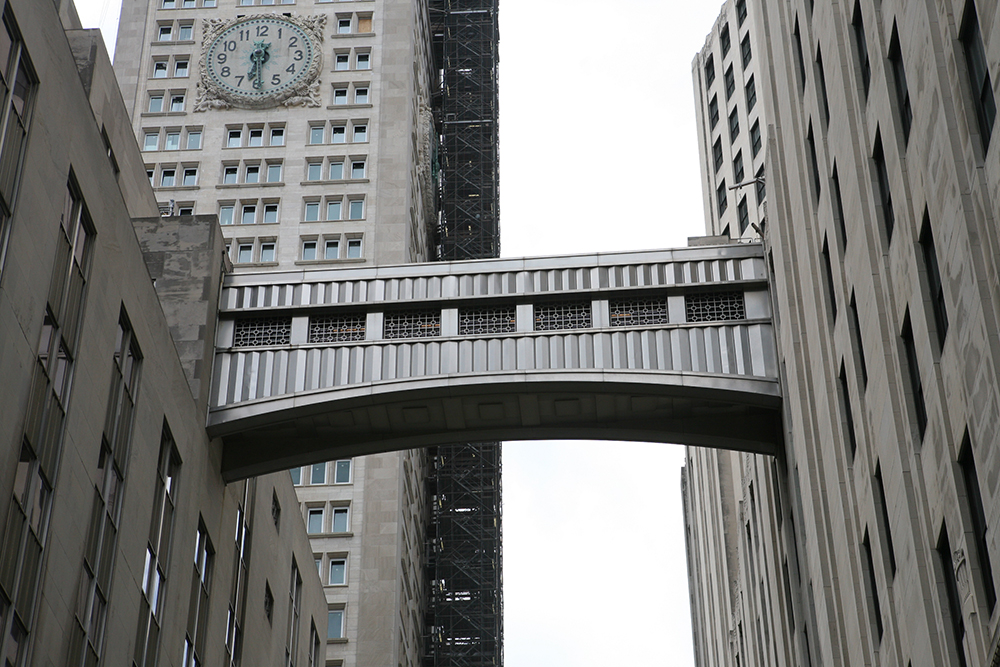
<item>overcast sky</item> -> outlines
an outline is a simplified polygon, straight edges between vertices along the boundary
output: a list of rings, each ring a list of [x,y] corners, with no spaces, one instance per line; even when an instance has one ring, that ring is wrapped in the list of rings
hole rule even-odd
[[[721,3],[683,0],[501,0],[501,222],[503,256],[537,255],[684,246],[688,236],[704,234],[690,64],[717,16]],[[679,480],[684,450],[676,445],[566,442],[505,443],[504,448],[504,526],[505,660],[507,667],[693,666]],[[107,40],[113,39],[121,0],[76,0],[85,27],[102,27]]]

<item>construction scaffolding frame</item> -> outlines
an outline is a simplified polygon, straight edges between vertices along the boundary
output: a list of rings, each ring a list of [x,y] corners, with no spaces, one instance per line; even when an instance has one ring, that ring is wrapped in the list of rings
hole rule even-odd
[[[425,620],[424,667],[503,667],[501,443],[491,442],[438,447],[431,450],[433,465],[428,478],[430,513],[427,535],[427,580],[429,589]],[[438,261],[499,257],[498,144],[498,0],[428,0],[439,87],[433,103],[438,134],[438,223],[434,234]]]

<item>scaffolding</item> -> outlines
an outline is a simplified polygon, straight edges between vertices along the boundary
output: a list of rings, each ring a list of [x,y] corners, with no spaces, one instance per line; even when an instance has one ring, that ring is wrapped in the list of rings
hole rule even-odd
[[[423,667],[503,667],[501,448],[499,441],[437,447],[431,450],[433,468],[427,480],[431,507],[427,537],[427,580],[429,587]],[[499,257],[498,150],[498,0],[429,0],[433,45],[440,87],[434,98],[435,121],[438,132],[438,223],[435,232],[436,254],[438,261]]]

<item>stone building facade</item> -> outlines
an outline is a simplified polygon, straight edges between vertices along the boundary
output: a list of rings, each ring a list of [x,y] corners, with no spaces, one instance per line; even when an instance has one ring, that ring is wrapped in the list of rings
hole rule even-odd
[[[161,208],[176,213],[217,214],[235,271],[303,270],[432,260],[431,235],[437,222],[432,164],[436,141],[431,111],[432,61],[428,6],[424,0],[124,0],[115,56],[115,68],[150,180]],[[427,453],[415,450],[322,463],[293,470],[301,514],[311,538],[315,564],[325,588],[328,607],[326,665],[419,665],[423,647]],[[240,72],[234,59],[219,64],[216,27],[255,17],[286,17],[314,27],[313,44],[319,54],[319,72],[310,91],[287,99],[270,98],[248,109],[205,94],[210,67],[232,64],[231,76]],[[271,55],[277,62],[279,41],[271,33]],[[284,65],[267,76],[285,76]]]
[[[222,444],[206,436],[207,377],[221,276],[228,266],[214,216],[161,218],[100,33],[81,29],[71,2],[2,1],[3,142],[0,146],[0,357],[4,399],[0,407],[0,658],[4,665],[163,665],[316,664],[322,652],[327,606],[311,560],[312,549],[295,511],[298,502],[286,473],[227,486],[218,470]]]
[[[988,665],[997,663],[1000,617],[996,610],[1000,476],[998,301],[1000,190],[996,105],[1000,89],[1000,9],[994,1],[966,0],[927,4],[862,0],[847,3],[765,0],[749,7],[758,31],[759,89],[767,125],[765,157],[769,207],[763,238],[772,267],[774,303],[785,394],[785,455],[774,460],[718,453],[689,458],[683,477],[697,665]]]

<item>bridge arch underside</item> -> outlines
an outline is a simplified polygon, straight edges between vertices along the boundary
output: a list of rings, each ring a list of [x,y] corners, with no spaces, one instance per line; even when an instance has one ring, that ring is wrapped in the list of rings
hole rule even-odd
[[[326,460],[444,444],[500,440],[542,440],[573,439],[657,442],[711,447],[774,455],[780,448],[782,436],[779,387],[775,379],[752,377],[722,377],[695,373],[604,372],[592,370],[546,374],[514,372],[463,377],[413,379],[299,393],[215,408],[209,418],[209,434],[224,438],[223,476],[229,481]]]

